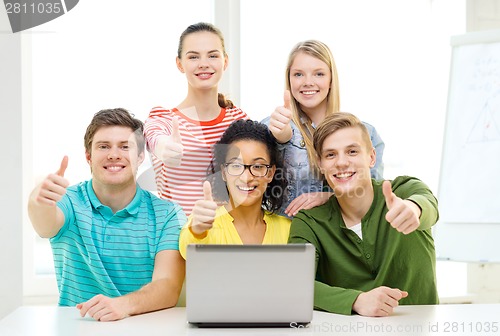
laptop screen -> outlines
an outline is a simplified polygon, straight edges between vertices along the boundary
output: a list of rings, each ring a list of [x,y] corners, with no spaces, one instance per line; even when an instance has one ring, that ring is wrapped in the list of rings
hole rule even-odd
[[[199,324],[205,323],[230,324],[273,324],[308,323],[312,320],[314,288],[315,260],[314,246],[309,244],[267,245],[210,245],[194,244],[188,246],[186,266],[186,305],[188,322]]]

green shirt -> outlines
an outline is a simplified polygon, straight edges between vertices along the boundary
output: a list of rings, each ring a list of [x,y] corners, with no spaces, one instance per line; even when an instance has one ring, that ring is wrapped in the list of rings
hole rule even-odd
[[[363,240],[354,232],[345,226],[337,199],[334,195],[323,205],[307,210],[300,211],[293,219],[288,243],[312,243],[316,248],[316,275],[314,303],[316,309],[343,314],[351,314],[353,304],[359,294],[381,286],[387,286],[409,292],[408,297],[400,300],[400,304],[437,304],[438,300],[435,272],[435,249],[431,229],[438,219],[437,199],[423,182],[413,177],[401,176],[392,181],[393,192],[400,198],[412,200],[421,208],[420,227],[412,233],[405,235],[392,228],[385,218],[387,208],[382,190],[382,181],[372,180],[374,191],[374,199],[371,207],[361,221]]]

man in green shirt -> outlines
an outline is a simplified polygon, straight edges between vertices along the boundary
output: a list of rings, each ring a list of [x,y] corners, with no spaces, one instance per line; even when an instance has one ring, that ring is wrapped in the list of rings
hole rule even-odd
[[[313,140],[320,170],[335,193],[324,205],[299,212],[292,221],[289,243],[312,243],[316,248],[316,275],[314,305],[316,309],[342,314],[356,313],[366,316],[388,316],[398,304],[438,304],[435,270],[435,251],[431,228],[438,219],[437,201],[427,186],[416,178],[405,176],[398,177],[391,181],[377,181],[370,178],[370,169],[375,163],[375,153],[366,128],[354,115],[347,113],[337,113],[326,118],[315,131]]]

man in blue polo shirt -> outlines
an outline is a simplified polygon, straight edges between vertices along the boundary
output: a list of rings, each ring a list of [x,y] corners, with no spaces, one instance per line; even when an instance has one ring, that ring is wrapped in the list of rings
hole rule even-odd
[[[92,173],[91,180],[71,186],[63,176],[68,164],[68,157],[64,157],[57,173],[48,175],[31,193],[28,206],[29,216],[35,230],[41,237],[49,238],[53,251],[56,275],[60,295],[59,306],[77,306],[82,317],[87,315],[101,321],[119,320],[128,316],[175,306],[183,284],[185,264],[178,250],[178,238],[180,230],[186,221],[186,216],[177,204],[161,199],[142,189],[136,183],[137,169],[144,159],[143,123],[129,114],[126,110],[118,108],[97,112],[87,129],[84,139],[86,158]]]

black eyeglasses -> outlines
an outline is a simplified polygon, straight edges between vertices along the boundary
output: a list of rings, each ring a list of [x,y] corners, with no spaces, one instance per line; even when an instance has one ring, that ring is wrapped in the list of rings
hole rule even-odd
[[[247,165],[239,163],[224,163],[225,169],[228,174],[234,176],[240,176],[246,170],[244,169],[249,169],[250,173],[255,177],[262,177],[266,176],[268,172],[271,165],[263,164],[255,164]]]

